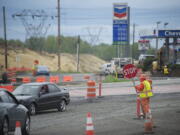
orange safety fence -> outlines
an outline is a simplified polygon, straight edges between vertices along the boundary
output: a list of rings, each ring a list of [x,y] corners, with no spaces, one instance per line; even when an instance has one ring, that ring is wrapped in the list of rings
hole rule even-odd
[[[9,72],[13,71],[11,72],[19,72],[32,71],[32,69],[31,68],[21,67],[11,67],[13,68],[8,68],[7,71]]]
[[[84,78],[84,79],[89,80],[90,78],[90,76],[89,75],[85,75]]]
[[[63,78],[63,82],[71,82],[73,80],[72,76],[64,76]]]
[[[46,78],[43,76],[39,76],[41,77],[36,77],[36,82],[46,82]]]
[[[97,98],[96,97],[96,87],[95,89],[96,84],[95,81],[88,81],[87,84],[88,88],[87,89],[87,99]]]
[[[14,78],[12,77],[16,76],[16,72],[14,71],[9,71],[7,72],[8,78]]]
[[[16,83],[17,82],[16,78],[13,78],[12,77],[11,82]]]
[[[32,80],[28,77],[23,77],[22,80],[23,83],[30,83],[31,81]]]
[[[3,88],[9,91],[9,92],[13,92],[14,88],[14,86],[12,85],[2,85],[4,86],[0,86],[0,88]]]
[[[49,81],[55,83],[59,83],[59,76],[50,76]]]

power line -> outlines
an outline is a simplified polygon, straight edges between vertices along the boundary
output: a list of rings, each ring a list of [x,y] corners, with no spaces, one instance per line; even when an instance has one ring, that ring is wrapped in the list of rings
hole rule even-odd
[[[45,22],[49,16],[48,16],[44,10],[32,10],[28,9],[28,10],[25,9],[21,11],[21,12],[13,14],[12,17],[15,18],[16,18],[20,19],[25,28],[26,32],[26,36],[29,37],[27,36],[32,37],[30,36],[36,37],[40,37],[44,36],[47,32],[47,31],[50,26],[50,24],[47,25]]]

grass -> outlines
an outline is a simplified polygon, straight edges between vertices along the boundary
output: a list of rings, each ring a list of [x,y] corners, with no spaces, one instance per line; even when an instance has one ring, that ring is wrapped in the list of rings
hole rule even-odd
[[[114,76],[110,75],[108,75],[108,77],[107,75],[103,81],[103,83],[107,83],[118,82],[128,82],[132,80],[123,79],[119,79]]]

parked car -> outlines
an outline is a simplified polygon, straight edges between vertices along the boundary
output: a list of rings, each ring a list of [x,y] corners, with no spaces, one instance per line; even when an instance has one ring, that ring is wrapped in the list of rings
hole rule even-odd
[[[35,83],[22,84],[13,91],[13,93],[19,101],[21,103],[27,107],[28,108],[31,115],[35,115],[38,111],[51,109],[56,108],[59,110],[57,111],[65,111],[66,109],[66,105],[68,105],[70,101],[70,99],[69,92],[64,92],[65,90],[65,88],[60,88],[54,83],[47,82],[39,83],[35,82]]]
[[[27,108],[19,103],[18,101],[11,93],[4,89],[0,88],[0,135],[8,135],[9,132],[14,131],[15,131],[16,123],[16,121],[20,121],[21,123],[22,135],[29,135],[30,133],[30,115]]]
[[[49,76],[50,74],[49,68],[46,66],[39,65],[39,67],[38,65],[35,73],[36,76],[41,75],[45,75]]]

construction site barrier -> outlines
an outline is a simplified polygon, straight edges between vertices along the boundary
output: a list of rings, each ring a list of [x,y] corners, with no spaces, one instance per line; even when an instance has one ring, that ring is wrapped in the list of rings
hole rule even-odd
[[[89,80],[90,78],[90,76],[89,75],[85,75],[84,78],[85,80]]]
[[[73,81],[73,80],[72,76],[64,76],[63,78],[63,82],[69,82]]]
[[[99,97],[103,96],[102,95],[102,76],[99,76]]]
[[[31,81],[32,80],[28,77],[23,77],[22,80],[23,83],[30,83]]]
[[[14,67],[12,68],[8,68],[7,71],[9,72],[13,71],[14,72],[21,72],[32,71],[32,69],[31,68],[21,67]]]
[[[0,88],[3,88],[9,91],[9,92],[13,92],[14,88],[14,86],[12,85],[0,85]]]
[[[16,71],[9,71],[8,70],[7,75],[10,80],[15,78],[16,74]]]
[[[96,90],[95,85],[96,85],[95,81],[91,81],[93,80],[87,82],[87,88],[88,86],[87,91],[87,99],[92,99],[96,98]]]
[[[12,83],[16,83],[17,82],[16,78],[12,78],[11,81]]]
[[[43,76],[39,76],[41,77],[36,77],[36,82],[46,82],[46,78]]]
[[[49,81],[55,83],[59,83],[59,76],[50,76]]]

